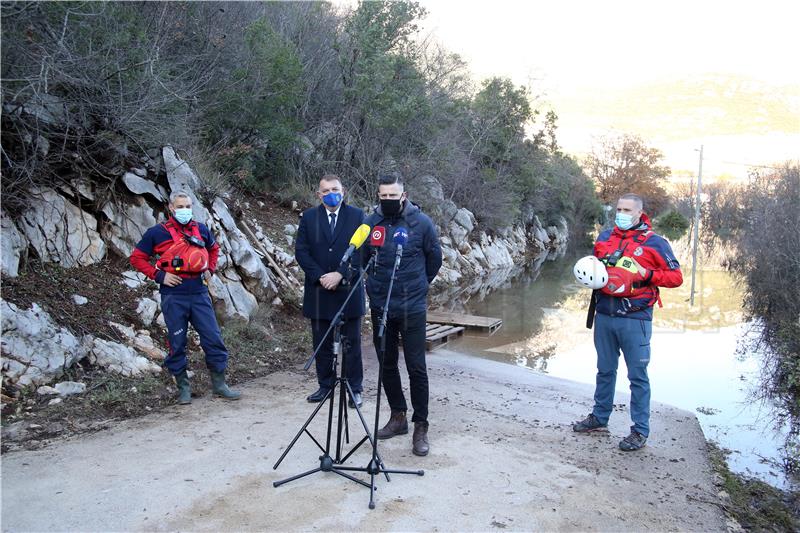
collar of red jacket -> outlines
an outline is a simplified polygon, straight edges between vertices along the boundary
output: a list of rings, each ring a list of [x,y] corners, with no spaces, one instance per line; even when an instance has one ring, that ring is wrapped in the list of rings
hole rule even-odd
[[[613,229],[612,234],[621,238],[635,234],[637,232],[644,232],[648,231],[652,229],[651,222],[649,217],[646,213],[642,212],[639,224],[634,228],[627,230],[623,230],[615,225]]]

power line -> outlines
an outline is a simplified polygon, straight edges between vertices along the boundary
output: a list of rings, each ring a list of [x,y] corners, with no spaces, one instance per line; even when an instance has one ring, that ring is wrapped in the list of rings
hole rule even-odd
[[[728,161],[724,160],[718,160],[710,159],[711,161],[715,161],[719,163],[734,165],[749,167],[770,169],[777,170],[783,170],[785,167],[776,167],[768,165],[762,165],[745,163]],[[706,161],[709,161],[709,158],[705,158]]]

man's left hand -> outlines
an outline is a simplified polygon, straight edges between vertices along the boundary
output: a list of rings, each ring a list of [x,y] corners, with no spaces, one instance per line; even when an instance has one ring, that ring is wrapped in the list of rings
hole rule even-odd
[[[320,277],[320,284],[326,289],[331,291],[336,289],[341,281],[343,276],[338,272],[330,272]]]

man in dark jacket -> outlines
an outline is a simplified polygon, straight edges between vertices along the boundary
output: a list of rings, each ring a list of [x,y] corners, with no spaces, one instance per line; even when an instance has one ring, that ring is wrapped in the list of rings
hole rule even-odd
[[[330,174],[321,178],[317,195],[321,202],[319,206],[306,210],[302,215],[297,233],[295,249],[296,258],[305,275],[303,315],[311,320],[314,350],[318,347],[329,327],[334,316],[344,303],[354,281],[358,278],[360,258],[358,251],[352,259],[354,268],[339,263],[346,252],[351,238],[364,219],[363,210],[344,204],[344,189],[338,176]],[[362,404],[363,368],[361,354],[361,319],[365,313],[363,284],[350,299],[343,313],[345,321],[341,331],[348,344],[344,366],[353,395],[349,403],[351,407]],[[333,332],[325,340],[316,357],[316,370],[319,389],[306,398],[310,402],[321,402],[333,387],[336,376],[333,353]]]
[[[391,413],[389,421],[377,434],[378,439],[386,439],[409,432],[406,417],[407,406],[398,366],[399,352],[398,336],[402,337],[405,362],[409,376],[411,402],[414,409],[412,420],[415,424],[412,452],[423,457],[429,453],[428,430],[428,408],[429,394],[425,352],[426,317],[428,288],[442,265],[442,254],[436,230],[430,218],[408,199],[401,179],[393,176],[382,176],[379,181],[380,206],[365,221],[370,227],[381,226],[385,228],[385,244],[377,250],[376,262],[368,274],[367,291],[369,296],[375,348],[381,358],[378,332],[386,300],[397,248],[391,237],[400,229],[405,229],[408,237],[397,272],[390,299],[385,334],[385,352],[383,356],[383,381]],[[364,253],[364,261],[369,260]]]
[[[633,423],[630,434],[619,442],[619,448],[624,451],[634,451],[643,448],[649,435],[650,397],[651,393],[647,367],[650,360],[650,344],[652,329],[653,305],[660,301],[659,287],[673,288],[682,285],[680,265],[667,241],[652,231],[649,218],[643,211],[643,199],[636,194],[625,194],[618,201],[614,228],[601,233],[594,246],[593,254],[607,264],[608,280],[607,286],[594,292],[596,315],[594,319],[594,342],[597,353],[597,372],[593,411],[585,419],[573,424],[573,431],[584,433],[605,429],[612,411],[619,356],[622,350],[626,363],[631,392],[630,413]]]
[[[184,405],[191,403],[191,389],[187,369],[186,345],[188,324],[192,323],[200,338],[200,344],[205,354],[206,364],[210,372],[214,395],[231,400],[239,399],[240,393],[229,388],[225,382],[228,353],[223,341],[204,278],[209,278],[215,271],[219,254],[219,247],[207,226],[193,220],[192,201],[188,194],[182,191],[175,191],[171,194],[169,207],[171,216],[167,222],[155,226],[147,230],[131,255],[130,262],[134,268],[159,284],[161,297],[161,307],[168,333],[168,345],[169,353],[163,364],[174,377],[179,391],[178,403]],[[159,256],[155,266],[149,262],[152,256]]]

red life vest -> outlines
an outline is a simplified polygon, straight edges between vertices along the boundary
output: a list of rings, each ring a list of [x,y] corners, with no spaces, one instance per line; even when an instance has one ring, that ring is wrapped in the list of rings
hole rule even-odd
[[[173,244],[158,258],[157,265],[160,270],[187,278],[197,277],[208,269],[209,261],[209,253],[201,236],[198,225],[194,220],[184,227],[189,230],[189,234],[183,233],[174,223],[171,219],[161,225],[171,234]]]
[[[608,275],[608,284],[600,290],[605,294],[615,297],[632,299],[647,298],[646,306],[651,306],[660,301],[658,288],[644,283],[633,260],[634,250],[641,248],[653,233],[649,230],[642,232],[638,232],[629,239],[620,240],[617,249],[612,252],[607,249],[604,256],[599,258],[606,264]],[[616,255],[616,261],[613,266],[609,262]],[[635,249],[628,252],[628,248],[631,243]]]

